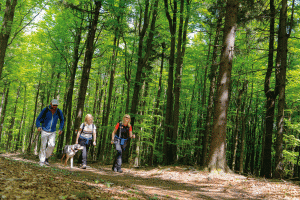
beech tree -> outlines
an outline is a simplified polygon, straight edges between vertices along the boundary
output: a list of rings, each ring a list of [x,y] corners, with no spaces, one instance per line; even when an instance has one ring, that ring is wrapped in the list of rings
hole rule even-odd
[[[211,142],[208,160],[206,166],[210,171],[212,170],[221,169],[225,171],[229,171],[229,167],[227,166],[226,155],[226,136],[227,114],[229,102],[229,92],[231,76],[232,64],[234,52],[235,33],[237,28],[237,18],[239,2],[235,0],[228,0],[226,6],[225,22],[223,34],[223,40],[221,56],[220,61],[219,73],[217,83],[216,99],[215,100],[214,116],[212,134],[212,140]]]

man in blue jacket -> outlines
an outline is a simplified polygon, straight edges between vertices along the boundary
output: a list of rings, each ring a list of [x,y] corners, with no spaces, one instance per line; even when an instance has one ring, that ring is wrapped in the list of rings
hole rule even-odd
[[[51,155],[54,149],[55,145],[56,130],[56,126],[58,119],[60,120],[59,135],[63,133],[62,132],[64,125],[64,119],[62,111],[58,108],[58,100],[54,99],[53,99],[48,107],[44,108],[39,115],[36,120],[36,126],[39,132],[40,130],[41,132],[41,144],[39,157],[41,166],[45,165],[49,165],[48,159]],[[46,149],[46,147],[47,143],[48,145]]]

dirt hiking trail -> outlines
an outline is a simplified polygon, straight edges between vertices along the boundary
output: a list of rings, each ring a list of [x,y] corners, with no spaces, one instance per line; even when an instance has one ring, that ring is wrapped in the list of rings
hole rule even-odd
[[[43,167],[39,166],[37,157],[18,154],[0,154],[0,199],[150,199],[177,199],[181,200],[188,199],[230,200],[253,199],[295,199],[300,200],[300,190],[299,183],[294,183],[282,180],[268,180],[261,178],[248,177],[236,174],[220,173],[209,173],[190,166],[159,166],[155,168],[151,167],[139,169],[124,167],[122,173],[113,172],[110,166],[106,165],[92,164],[86,170],[76,167],[70,170],[69,166],[65,167],[57,161],[50,161],[51,166],[47,167]]]

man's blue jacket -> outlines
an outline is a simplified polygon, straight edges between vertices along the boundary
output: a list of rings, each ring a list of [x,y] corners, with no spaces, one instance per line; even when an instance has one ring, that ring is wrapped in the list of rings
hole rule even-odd
[[[56,112],[53,115],[52,112],[49,110],[51,109],[51,105],[49,105],[49,106],[43,109],[40,113],[36,120],[36,126],[37,128],[42,127],[43,130],[49,132],[55,132],[56,130],[56,125],[59,118],[60,120],[60,125],[59,130],[62,130],[64,126],[64,119],[63,114],[61,110],[57,108]],[[42,122],[42,126],[40,125]]]

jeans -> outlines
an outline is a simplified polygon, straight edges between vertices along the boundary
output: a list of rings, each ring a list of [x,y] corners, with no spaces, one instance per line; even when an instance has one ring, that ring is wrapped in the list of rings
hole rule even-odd
[[[115,137],[114,142],[117,153],[115,157],[114,164],[113,162],[113,167],[117,169],[117,170],[121,169],[122,161],[122,155],[125,150],[127,142],[123,143],[125,144],[123,145],[120,144],[120,139],[116,139]]]
[[[92,140],[90,140],[88,144],[86,144],[86,140],[81,138],[80,137],[78,142],[82,147],[83,145],[82,154],[82,164],[85,165],[86,165],[87,161],[88,151]]]

